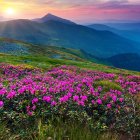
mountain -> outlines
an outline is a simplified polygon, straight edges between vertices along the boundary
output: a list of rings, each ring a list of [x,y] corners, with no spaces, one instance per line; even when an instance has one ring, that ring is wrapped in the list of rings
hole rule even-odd
[[[109,25],[101,24],[96,24],[86,25],[89,27],[93,29],[99,30],[102,31],[106,31],[104,30],[109,31],[114,32],[114,33],[119,35],[130,40],[135,41],[140,43],[140,25],[138,24],[131,23],[131,24],[129,23],[128,25],[123,23],[118,24],[117,22],[116,24],[114,23],[115,24],[111,23]],[[111,26],[112,24],[112,28]]]
[[[61,18],[52,14],[48,13],[48,14],[42,17],[43,18],[33,19],[33,21],[36,21],[40,23],[44,23],[50,21],[56,21],[68,24],[77,24],[69,20]]]
[[[58,21],[51,20],[44,23],[41,23],[33,21],[21,19],[17,20],[15,20],[4,22],[0,22],[0,36],[3,37],[15,39],[39,45],[41,45],[58,46],[67,48],[80,49],[84,50],[87,53],[89,53],[97,57],[104,58],[110,57],[121,53],[140,52],[140,49],[135,42],[133,42],[118,35],[109,31],[98,31],[81,25],[73,24],[69,24]]]
[[[140,30],[140,22],[136,22],[132,23],[107,23],[104,25],[108,25],[108,26],[122,30]]]
[[[140,71],[140,64],[139,66],[140,62],[140,55],[135,53],[127,53],[125,54],[119,54],[109,58],[106,60],[109,62],[114,66],[120,68],[127,69],[131,70]]]
[[[97,30],[103,31],[108,30],[106,31],[111,31],[118,30],[114,28],[107,25],[101,24],[91,24],[86,26]]]

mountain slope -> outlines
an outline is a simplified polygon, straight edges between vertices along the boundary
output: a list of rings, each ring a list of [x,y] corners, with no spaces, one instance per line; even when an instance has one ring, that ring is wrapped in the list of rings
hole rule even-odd
[[[138,64],[140,63],[140,55],[131,53],[126,54],[122,54],[116,55],[106,59],[101,59],[92,55],[88,53],[87,53],[83,50],[74,49],[61,47],[49,46],[34,45],[34,44],[24,42],[16,40],[5,38],[0,38],[0,53],[10,54],[18,56],[33,56],[50,58],[62,60],[70,60],[80,62],[91,62],[109,65],[121,68],[132,70],[140,71],[140,68]]]
[[[90,24],[92,25],[88,25],[86,26],[97,30],[103,31],[108,30],[106,31],[111,31],[118,30],[114,28],[107,25],[101,24]]]
[[[122,54],[116,55],[110,58],[109,57],[107,61],[109,62],[114,66],[120,68],[127,69],[131,70],[140,71],[140,64],[139,66],[140,62],[140,55],[133,53],[130,53],[126,54]]]
[[[86,61],[88,60],[93,62],[104,63],[100,59],[94,56],[89,54],[82,50],[78,50],[69,48],[58,47],[54,46],[47,46],[35,45],[33,44],[20,41],[6,38],[0,38],[0,53],[10,54],[15,55],[21,56],[26,55],[36,55],[45,56],[49,58],[62,59],[68,60],[81,61]]]
[[[0,36],[5,37],[11,38],[36,44],[55,46],[59,46],[67,48],[81,49],[88,53],[89,53],[97,57],[107,58],[120,53],[140,52],[140,48],[137,47],[134,42],[131,41],[121,37],[120,36],[108,31],[98,31],[84,26],[73,24],[68,24],[56,21],[48,21],[44,23],[40,23],[28,20],[12,20],[14,21],[1,22],[0,25]]]

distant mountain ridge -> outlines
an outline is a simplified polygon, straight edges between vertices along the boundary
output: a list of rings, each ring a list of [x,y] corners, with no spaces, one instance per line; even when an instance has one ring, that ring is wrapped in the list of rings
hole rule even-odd
[[[93,29],[100,30],[98,31],[103,31],[107,30],[105,31],[110,31],[115,33],[130,40],[132,40],[140,43],[140,23],[111,23],[109,24],[95,24],[87,25],[87,27],[89,27]]]
[[[114,28],[104,24],[91,24],[86,26],[97,30],[103,31],[107,30],[105,31],[111,31],[118,30]]]
[[[140,22],[135,22],[133,23],[107,23],[105,24],[109,26],[112,27],[123,30],[140,30]]]
[[[100,31],[92,29],[91,28],[76,24],[75,23],[71,24],[66,22],[65,23],[63,22],[68,20],[47,20],[49,21],[44,20],[44,23],[40,22],[20,19],[21,20],[15,20],[4,22],[0,22],[0,36],[19,40],[24,41],[31,43],[44,45],[57,46],[68,48],[81,49],[88,53],[100,58],[106,58],[122,53],[128,53],[132,52],[133,53],[140,52],[140,49],[135,42],[131,41],[120,36],[112,32],[108,31]],[[51,15],[47,15],[50,17],[56,17]],[[61,18],[57,17],[59,18],[57,19],[63,19]],[[43,19],[45,19],[46,15]]]
[[[128,53],[124,54],[119,54],[111,57],[106,60],[109,62],[114,66],[120,68],[128,69],[131,70],[140,71],[140,64],[139,66],[140,62],[140,55],[136,53]]]

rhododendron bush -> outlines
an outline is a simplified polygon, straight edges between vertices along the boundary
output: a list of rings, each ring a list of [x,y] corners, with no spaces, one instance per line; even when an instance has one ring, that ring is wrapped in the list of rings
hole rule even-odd
[[[95,129],[117,129],[121,131],[125,131],[127,125],[131,125],[135,127],[129,129],[128,134],[132,129],[136,132],[138,117],[135,117],[137,114],[136,96],[137,98],[140,91],[140,77],[138,76],[116,74],[110,73],[106,73],[82,69],[72,66],[62,66],[54,68],[45,72],[39,69],[26,68],[22,66],[14,66],[6,64],[1,64],[0,67],[0,121],[7,121],[9,125],[13,125],[16,121],[17,124],[27,120],[32,121],[37,118],[42,118],[47,121],[51,118],[61,117],[65,122],[66,120],[73,121],[79,121],[82,123],[89,123],[89,125]]]

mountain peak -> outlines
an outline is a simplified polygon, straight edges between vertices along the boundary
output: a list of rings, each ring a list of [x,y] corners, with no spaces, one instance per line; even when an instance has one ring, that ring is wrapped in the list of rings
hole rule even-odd
[[[48,16],[56,16],[54,15],[50,13],[49,13],[45,15]]]
[[[65,19],[62,18],[54,15],[50,13],[47,14],[41,18],[33,20],[35,21],[43,23],[50,21],[56,21],[67,24],[75,24],[75,23],[69,20]]]
[[[50,13],[46,14],[46,15],[41,18],[43,19],[45,19],[48,18],[46,19],[51,18],[61,18],[59,17],[58,17]]]

